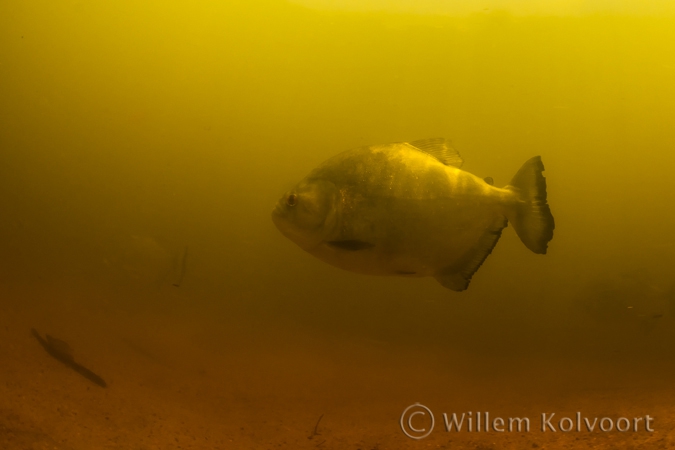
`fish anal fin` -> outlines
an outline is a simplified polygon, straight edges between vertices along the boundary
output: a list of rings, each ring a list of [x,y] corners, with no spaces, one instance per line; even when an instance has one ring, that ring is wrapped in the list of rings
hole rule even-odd
[[[341,240],[337,241],[333,241],[327,242],[328,245],[335,248],[343,250],[352,251],[358,251],[367,249],[372,248],[374,244],[358,240]]]
[[[422,151],[432,156],[445,165],[452,166],[459,168],[463,165],[463,160],[457,151],[452,146],[450,142],[444,138],[429,138],[431,139],[426,139],[409,142],[409,144]]]
[[[451,290],[459,292],[463,291],[467,289],[471,278],[468,279],[458,272],[454,273],[440,274],[435,276],[435,279],[444,287]]]
[[[506,218],[500,217],[488,228],[475,245],[465,255],[461,264],[440,271],[435,277],[440,284],[449,289],[456,291],[464,291],[468,286],[472,277],[492,251],[500,238],[502,231],[508,224]]]

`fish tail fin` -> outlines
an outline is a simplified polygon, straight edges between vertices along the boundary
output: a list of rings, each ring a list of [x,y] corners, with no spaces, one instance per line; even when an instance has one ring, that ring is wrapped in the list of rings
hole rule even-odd
[[[521,240],[533,253],[546,254],[548,242],[552,239],[555,226],[553,217],[546,200],[546,179],[543,174],[544,166],[539,155],[526,161],[513,178],[506,188],[516,194],[516,203],[507,211],[507,217]]]

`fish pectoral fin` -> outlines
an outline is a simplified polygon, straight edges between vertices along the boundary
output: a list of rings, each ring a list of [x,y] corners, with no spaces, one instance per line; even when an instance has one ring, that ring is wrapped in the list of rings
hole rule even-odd
[[[435,277],[440,284],[449,289],[456,291],[463,291],[467,288],[473,275],[479,268],[492,251],[499,239],[503,229],[509,224],[505,218],[499,217],[486,231],[481,237],[473,248],[466,253],[461,264],[440,271]],[[460,267],[458,271],[457,267]]]
[[[374,247],[374,244],[358,240],[342,240],[338,241],[333,241],[327,242],[328,245],[335,248],[343,250],[352,251],[356,251],[368,249]]]
[[[454,149],[449,141],[443,138],[429,138],[431,139],[426,139],[409,142],[410,145],[432,156],[445,165],[459,168],[463,165],[463,160],[457,151]]]

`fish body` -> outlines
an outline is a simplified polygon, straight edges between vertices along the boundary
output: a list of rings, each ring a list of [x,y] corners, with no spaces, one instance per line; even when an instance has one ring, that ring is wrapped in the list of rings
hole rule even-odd
[[[545,253],[554,229],[553,218],[546,202],[546,187],[540,157],[531,158],[520,170],[510,185],[500,188],[461,169],[462,159],[446,140],[439,138],[419,141],[370,146],[346,151],[322,163],[294,188],[282,196],[272,214],[273,221],[282,233],[312,255],[332,265],[355,272],[372,275],[433,276],[446,288],[460,291],[466,289],[472,276],[492,250],[508,220],[512,220],[521,239],[534,253]]]

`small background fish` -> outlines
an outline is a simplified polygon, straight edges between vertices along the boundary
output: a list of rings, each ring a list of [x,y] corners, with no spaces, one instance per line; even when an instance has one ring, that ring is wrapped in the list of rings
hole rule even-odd
[[[592,322],[593,326],[597,327],[600,333],[616,334],[626,334],[633,336],[637,333],[643,334],[650,333],[658,327],[669,326],[675,318],[675,285],[672,281],[668,282],[662,282],[644,270],[637,269],[592,279],[575,299],[573,304],[576,311],[582,313],[584,317]]]

